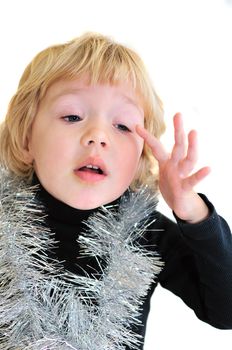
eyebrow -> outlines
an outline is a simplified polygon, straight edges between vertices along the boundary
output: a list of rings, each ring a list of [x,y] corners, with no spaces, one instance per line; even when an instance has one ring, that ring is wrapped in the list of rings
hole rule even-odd
[[[74,89],[70,89],[64,90],[61,92],[52,96],[52,98],[51,98],[53,101],[63,96],[68,95],[74,95],[78,92],[84,91],[87,89],[83,88],[76,88]]]
[[[128,95],[122,94],[121,96],[121,94],[118,96],[122,97],[125,102],[127,102],[127,104],[129,104],[135,107],[142,112],[142,115],[144,111],[143,111],[142,107],[140,107],[134,100],[127,96]]]
[[[87,90],[87,88],[83,87],[81,88],[76,88],[64,90],[60,93],[53,96],[52,99],[53,101],[65,95],[74,95],[79,92],[83,92]],[[139,110],[142,114],[143,115],[144,113],[143,108],[138,105],[133,99],[128,96],[124,94],[118,94],[115,96],[121,97],[126,103],[131,105]]]

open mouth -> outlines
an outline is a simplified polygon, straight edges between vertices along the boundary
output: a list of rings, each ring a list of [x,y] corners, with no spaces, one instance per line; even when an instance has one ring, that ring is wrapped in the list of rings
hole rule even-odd
[[[98,166],[86,165],[88,166],[84,166],[79,169],[79,171],[81,171],[86,172],[99,174],[104,175],[104,174],[103,170],[99,167]]]
[[[75,169],[75,173],[82,181],[86,182],[91,183],[103,180],[106,178],[106,173],[98,166],[93,165],[89,164],[90,165],[83,166],[76,170]]]

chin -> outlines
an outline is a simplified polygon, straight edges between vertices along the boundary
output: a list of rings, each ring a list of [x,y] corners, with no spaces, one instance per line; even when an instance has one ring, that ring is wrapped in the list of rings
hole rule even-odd
[[[76,209],[83,210],[88,210],[95,209],[99,207],[104,204],[104,203],[97,201],[73,201],[70,203],[68,203],[70,206]]]
[[[66,203],[70,206],[77,209],[84,210],[90,210],[98,208],[103,205],[106,205],[112,202],[118,198],[119,198],[121,194],[117,194],[119,193],[109,196],[105,196],[105,198],[101,198],[101,200],[99,200],[99,196],[94,196],[94,194],[89,195],[91,194],[85,195],[83,194],[75,198],[69,199],[68,203],[67,201]]]
[[[101,206],[102,205],[91,205],[85,204],[87,205],[79,205],[75,206],[76,209],[83,210],[90,210],[95,209]]]

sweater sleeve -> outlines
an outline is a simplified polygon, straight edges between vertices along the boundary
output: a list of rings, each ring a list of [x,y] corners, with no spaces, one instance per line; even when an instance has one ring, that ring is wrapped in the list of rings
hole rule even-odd
[[[156,225],[165,229],[159,236],[157,247],[165,263],[165,267],[159,276],[159,283],[165,288],[169,290],[181,298],[189,307],[193,309],[198,318],[219,329],[232,329],[232,236],[228,225],[224,219],[218,215],[215,209],[205,196],[201,196],[210,209],[210,216],[205,220],[196,224],[190,224],[181,220],[174,215],[178,224],[173,222],[161,214],[158,218]]]

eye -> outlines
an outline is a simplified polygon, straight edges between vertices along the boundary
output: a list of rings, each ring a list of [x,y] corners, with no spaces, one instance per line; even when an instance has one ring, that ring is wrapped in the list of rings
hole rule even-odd
[[[126,126],[122,124],[116,124],[116,126],[115,124],[116,128],[122,131],[127,132],[131,132],[131,130]]]
[[[68,115],[61,118],[65,120],[65,121],[73,123],[81,120],[81,117],[77,115]]]

